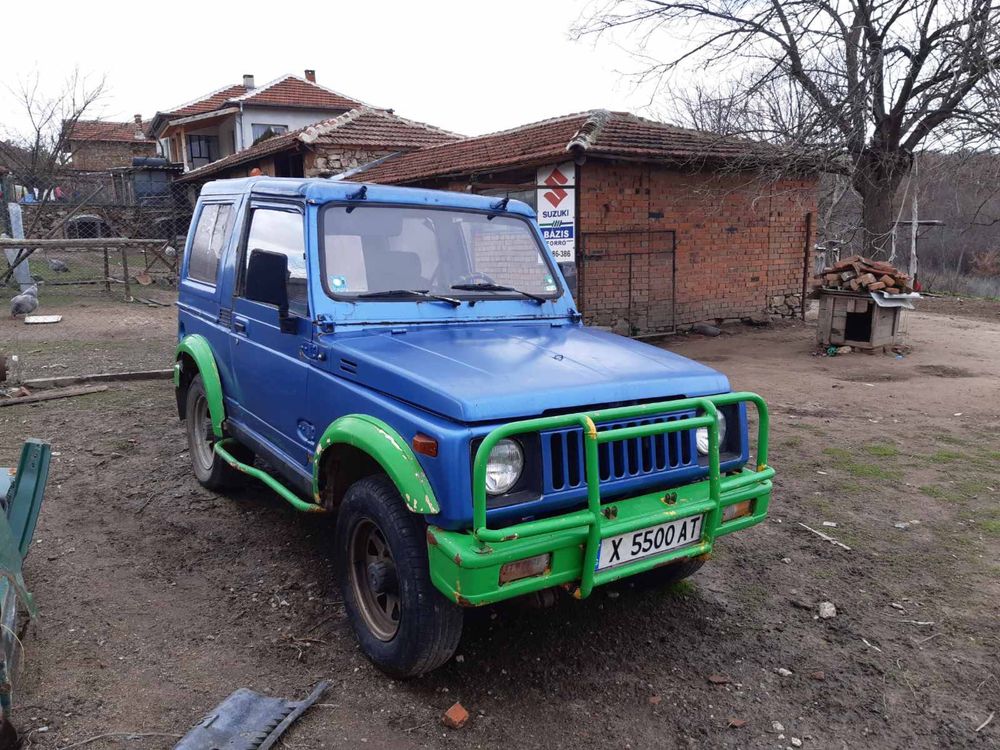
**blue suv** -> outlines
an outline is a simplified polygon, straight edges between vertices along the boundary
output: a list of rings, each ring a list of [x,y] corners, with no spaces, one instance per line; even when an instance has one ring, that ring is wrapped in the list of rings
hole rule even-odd
[[[529,206],[504,198],[313,179],[248,178],[208,183],[201,192],[189,232],[181,272],[175,379],[178,412],[186,427],[194,475],[214,491],[247,474],[264,482],[299,511],[337,513],[332,548],[346,609],[363,652],[380,668],[397,678],[423,674],[450,659],[461,636],[462,609],[526,595],[548,599],[561,589],[581,599],[598,586],[632,575],[659,582],[679,581],[701,567],[719,536],[759,523],[767,514],[773,471],[767,464],[768,409],[758,395],[731,392],[726,377],[705,366],[646,344],[584,326]],[[756,457],[750,461],[747,403],[757,409]]]

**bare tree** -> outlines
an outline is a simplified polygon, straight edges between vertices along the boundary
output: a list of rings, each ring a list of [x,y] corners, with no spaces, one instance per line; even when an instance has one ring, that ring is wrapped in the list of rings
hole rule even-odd
[[[628,30],[646,62],[639,80],[662,84],[678,71],[718,74],[731,83],[702,98],[715,101],[714,113],[725,112],[741,125],[729,131],[783,143],[848,176],[862,203],[863,247],[868,254],[886,254],[896,218],[893,201],[918,149],[961,141],[964,146],[993,138],[994,123],[989,121],[1000,93],[1000,4],[983,0],[609,0],[575,28],[578,37]],[[660,35],[682,36],[690,31],[687,43],[672,45],[678,51],[661,60],[648,52]]]
[[[36,226],[43,225],[52,204],[50,200],[61,174],[72,157],[71,138],[74,127],[86,114],[91,113],[105,94],[105,82],[103,77],[94,83],[75,70],[54,95],[42,89],[40,77],[37,73],[8,92],[16,104],[16,111],[11,113],[19,122],[12,131],[0,133],[0,163],[10,174],[4,184],[4,202],[13,198],[7,194],[10,187],[15,184],[39,195],[40,199],[30,225],[25,230],[25,237],[33,237]],[[0,286],[8,282],[19,265],[31,255],[33,248],[26,248],[17,253],[5,254],[8,267],[0,273]],[[8,226],[6,205],[0,205],[0,230]]]
[[[30,190],[37,190],[44,197],[57,182],[59,174],[72,158],[70,139],[75,125],[96,107],[106,93],[104,78],[92,81],[75,70],[55,93],[47,92],[42,86],[40,76],[36,74],[21,82],[17,88],[9,91],[17,110],[13,115],[24,124],[4,134],[0,142],[0,158],[19,184]]]

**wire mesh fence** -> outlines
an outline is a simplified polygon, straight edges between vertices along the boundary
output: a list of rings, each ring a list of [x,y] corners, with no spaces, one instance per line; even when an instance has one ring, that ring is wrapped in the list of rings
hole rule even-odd
[[[179,260],[195,199],[189,188],[173,182],[174,169],[160,160],[140,160],[154,163],[97,172],[66,171],[30,188],[23,185],[11,174],[2,179],[2,192],[6,210],[0,211],[0,227],[6,238],[0,240],[0,285],[13,287],[35,282],[44,293],[61,297],[105,295],[122,300],[147,298],[146,291],[164,293],[175,289]]]
[[[9,252],[13,250],[27,267],[27,273],[11,280],[20,287],[28,277],[46,295],[70,296],[102,294],[127,301],[144,296],[143,290],[171,291],[175,289],[179,254],[169,241],[120,238],[85,238],[87,239],[0,240],[0,247]]]

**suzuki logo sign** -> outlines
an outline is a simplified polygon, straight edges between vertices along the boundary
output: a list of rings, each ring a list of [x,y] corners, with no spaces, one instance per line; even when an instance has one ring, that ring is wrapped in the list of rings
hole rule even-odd
[[[539,226],[558,263],[575,262],[575,173],[576,165],[572,162],[566,162],[561,164],[539,168],[537,172],[536,193],[536,202]]]
[[[544,184],[554,189],[548,191],[543,194],[543,198],[553,207],[557,207],[570,194],[561,187],[569,182],[569,178],[557,167],[551,169],[551,173],[544,179]]]

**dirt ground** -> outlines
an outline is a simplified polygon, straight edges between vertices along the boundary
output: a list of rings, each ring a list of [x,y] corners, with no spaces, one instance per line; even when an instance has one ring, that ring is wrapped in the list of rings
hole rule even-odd
[[[778,471],[770,521],[720,541],[713,561],[690,581],[669,591],[642,591],[625,583],[541,612],[513,604],[469,613],[458,659],[423,679],[401,684],[383,677],[361,656],[350,633],[326,550],[331,521],[298,514],[257,485],[225,498],[201,489],[192,476],[169,382],[132,383],[84,397],[0,409],[0,465],[11,464],[24,437],[49,439],[55,452],[50,484],[25,574],[42,612],[28,636],[15,718],[30,748],[70,748],[103,734],[87,748],[166,748],[237,686],[297,699],[322,677],[334,680],[325,698],[284,736],[285,748],[391,747],[712,748],[883,748],[1000,747],[1000,717],[976,731],[1000,704],[1000,304],[928,300],[908,319],[910,355],[814,357],[810,325],[731,330],[716,338],[670,337],[662,345],[727,372],[734,387],[761,392],[773,409],[772,461]],[[40,328],[0,319],[0,344],[23,359],[24,377],[170,366],[174,310],[92,301],[85,308],[66,303],[62,324]],[[459,732],[442,728],[439,715],[458,699],[473,713]],[[837,616],[818,620],[818,604],[833,601]],[[838,538],[849,551],[821,539],[801,523]]]

